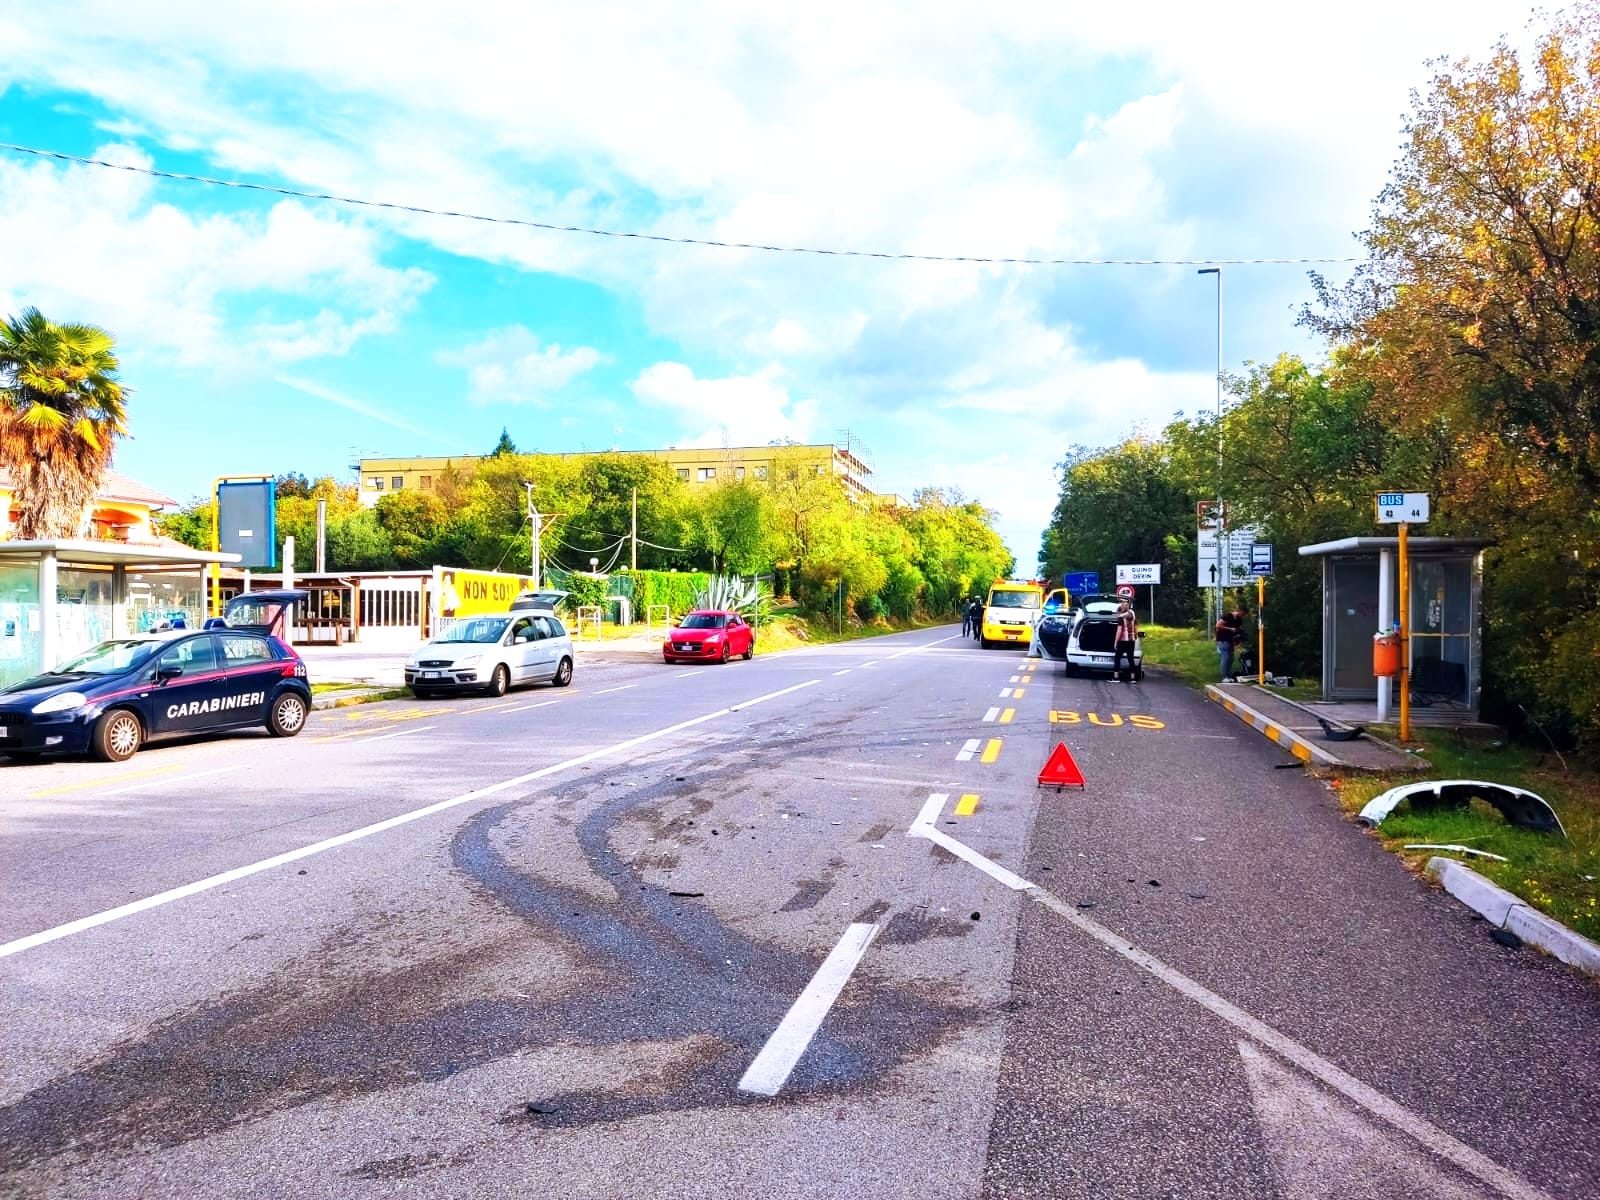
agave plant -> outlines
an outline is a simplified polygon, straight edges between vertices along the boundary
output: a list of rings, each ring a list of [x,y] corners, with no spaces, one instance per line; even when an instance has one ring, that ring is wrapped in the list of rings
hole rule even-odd
[[[736,575],[726,576],[711,576],[707,581],[706,587],[695,596],[695,608],[738,612],[754,624],[770,615],[771,592],[759,578],[753,577],[747,579]]]

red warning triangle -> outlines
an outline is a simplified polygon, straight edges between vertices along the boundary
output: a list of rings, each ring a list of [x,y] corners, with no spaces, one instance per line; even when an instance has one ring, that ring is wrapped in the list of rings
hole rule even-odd
[[[1058,743],[1038,776],[1038,783],[1042,786],[1071,787],[1085,788],[1085,782],[1082,774],[1064,743]]]

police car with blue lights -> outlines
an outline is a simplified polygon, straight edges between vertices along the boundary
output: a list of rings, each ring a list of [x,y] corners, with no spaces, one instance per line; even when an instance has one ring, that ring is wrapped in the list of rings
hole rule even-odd
[[[312,700],[305,664],[286,642],[268,632],[278,621],[232,626],[225,617],[208,622],[206,630],[176,629],[106,641],[46,672],[0,689],[0,752],[17,761],[32,761],[47,753],[88,753],[107,761],[126,761],[149,739],[261,726],[277,737],[292,737],[304,727]]]

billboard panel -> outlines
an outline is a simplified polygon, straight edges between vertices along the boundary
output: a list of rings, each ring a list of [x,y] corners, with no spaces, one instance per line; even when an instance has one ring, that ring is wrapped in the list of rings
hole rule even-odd
[[[220,482],[217,492],[217,524],[219,548],[225,552],[241,554],[242,559],[238,566],[248,569],[270,569],[276,564],[275,481]]]
[[[537,590],[537,583],[531,575],[517,575],[488,571],[435,567],[432,597],[433,617],[432,627],[436,629],[444,623],[460,617],[507,612],[518,595],[527,590]]]

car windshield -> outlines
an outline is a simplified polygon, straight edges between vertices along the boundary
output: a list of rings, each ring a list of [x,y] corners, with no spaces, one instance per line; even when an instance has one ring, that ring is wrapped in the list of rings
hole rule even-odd
[[[1040,608],[1040,597],[1036,592],[1007,590],[992,592],[989,599],[989,606],[999,608],[1035,609]]]
[[[466,643],[493,644],[498,642],[504,633],[510,621],[510,617],[490,617],[458,620],[449,630],[432,640],[437,643]]]
[[[688,614],[681,623],[680,628],[687,629],[700,629],[721,628],[725,626],[727,618],[721,615],[703,614]]]
[[[103,642],[84,653],[62,663],[49,674],[102,675],[116,675],[132,669],[151,655],[161,644],[142,639],[123,639]]]

